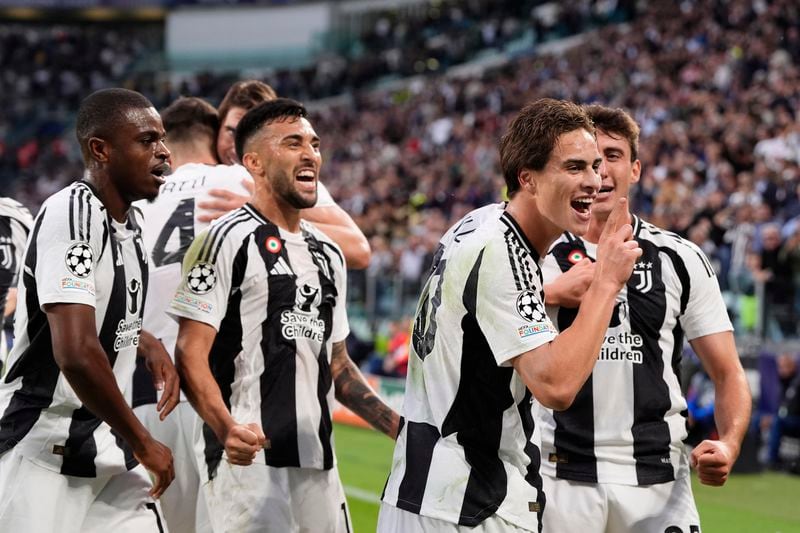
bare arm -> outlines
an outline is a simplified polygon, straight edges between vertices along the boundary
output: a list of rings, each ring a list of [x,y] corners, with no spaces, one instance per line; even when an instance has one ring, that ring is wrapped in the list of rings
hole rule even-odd
[[[545,299],[546,305],[574,308],[579,307],[584,294],[588,289],[594,276],[594,264],[589,258],[584,258],[567,271],[560,275],[549,283],[544,285]]]
[[[340,246],[345,256],[348,269],[363,269],[368,266],[371,258],[371,250],[368,240],[350,216],[339,205],[334,206],[314,207],[300,211],[302,218],[313,223]]]
[[[632,239],[632,226],[621,222],[627,219],[627,201],[622,198],[609,217],[600,239],[598,250],[598,260],[595,266],[593,281],[583,297],[580,309],[572,325],[559,334],[553,341],[525,353],[512,360],[513,365],[529,389],[543,406],[559,410],[567,409],[593,369],[611,318],[617,294],[630,277],[635,261],[643,252]]]
[[[8,289],[6,302],[4,312],[3,318],[6,318],[10,316],[15,312],[17,303],[17,287],[12,287]]]
[[[181,318],[176,345],[176,365],[183,389],[188,399],[199,415],[212,429],[220,442],[224,444],[228,459],[232,464],[245,465],[251,464],[256,454],[263,446],[266,440],[259,425],[255,423],[239,424],[234,420],[225,404],[219,387],[209,367],[208,357],[216,335],[216,330],[210,325],[190,319]]]
[[[719,436],[719,440],[705,440],[692,451],[692,464],[696,467],[701,482],[708,485],[720,486],[725,483],[732,467],[739,455],[741,444],[749,424],[752,402],[748,384],[738,354],[732,332],[726,331],[693,339],[690,343],[697,354],[715,386],[715,420]]]
[[[136,417],[119,389],[107,355],[100,344],[96,331],[94,307],[82,304],[52,304],[45,307],[51,334],[55,361],[82,403],[90,412],[107,423],[132,447],[135,457],[156,477],[151,494],[155,497],[160,496],[174,478],[172,455],[168,448],[153,438]]]
[[[336,398],[343,404],[366,421],[375,428],[394,439],[398,436],[400,416],[383,402],[367,383],[364,377],[348,355],[344,342],[334,343],[332,352],[331,371],[334,382]]]
[[[164,420],[177,405],[180,400],[180,392],[178,375],[169,355],[161,341],[148,332],[143,330],[140,334],[137,356],[144,358],[147,368],[151,373],[156,390],[163,391],[160,399],[156,406],[157,411],[160,412],[159,420]]]

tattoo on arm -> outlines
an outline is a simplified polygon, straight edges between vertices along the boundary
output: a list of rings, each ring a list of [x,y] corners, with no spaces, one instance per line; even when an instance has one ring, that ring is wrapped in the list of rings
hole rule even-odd
[[[333,344],[331,371],[334,381],[336,398],[344,405],[368,422],[372,426],[392,438],[396,438],[399,428],[399,415],[383,402],[367,383],[363,375],[349,357],[344,342],[339,342]]]

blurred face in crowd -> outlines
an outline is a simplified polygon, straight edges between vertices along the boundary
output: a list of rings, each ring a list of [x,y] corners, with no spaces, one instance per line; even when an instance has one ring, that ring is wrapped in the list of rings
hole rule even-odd
[[[224,117],[218,133],[216,146],[219,159],[222,164],[231,165],[239,163],[235,148],[235,133],[236,127],[241,119],[246,114],[247,110],[241,107],[232,107]]]
[[[556,235],[565,230],[578,235],[584,234],[588,228],[593,201],[600,187],[600,179],[597,172],[602,160],[598,151],[594,136],[582,128],[560,135],[547,163],[542,171],[523,170],[520,174],[523,184],[522,189],[534,193],[538,211],[551,225],[548,232]]]
[[[639,160],[631,162],[631,149],[627,140],[623,137],[598,129],[596,133],[598,149],[602,157],[602,163],[599,169],[601,184],[600,190],[592,207],[593,215],[597,218],[604,220],[608,218],[618,198],[627,198],[631,185],[639,181],[641,170],[641,164]]]
[[[253,140],[253,149],[244,155],[245,166],[255,176],[264,176],[272,189],[272,193],[279,199],[297,209],[313,207],[317,200],[318,175],[322,162],[319,138],[307,119],[303,118],[288,117],[274,121],[264,126]]]

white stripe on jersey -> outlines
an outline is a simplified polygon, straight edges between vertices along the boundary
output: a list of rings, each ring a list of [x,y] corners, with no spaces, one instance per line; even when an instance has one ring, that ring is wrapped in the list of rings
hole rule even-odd
[[[704,255],[694,244],[634,217],[634,234],[644,253],[636,265],[627,286],[620,292],[615,312],[592,375],[578,395],[571,409],[556,413],[537,405],[536,415],[542,422],[543,473],[577,481],[636,485],[665,482],[688,475],[688,463],[682,440],[686,437],[685,418],[680,414],[686,407],[676,372],[683,344],[683,333],[688,340],[732,329],[716,279]],[[543,267],[546,284],[585,254],[592,258],[596,257],[596,246],[566,233],[551,248]],[[551,318],[559,329],[568,327],[576,311],[547,307]]]
[[[15,328],[16,343],[9,357],[7,375],[0,385],[0,454],[13,447],[29,459],[44,467],[69,475],[91,477],[115,474],[137,465],[128,446],[111,433],[111,428],[85,409],[55,362],[48,322],[42,306],[49,303],[78,303],[94,307],[98,340],[108,356],[120,391],[129,399],[129,385],[134,367],[147,279],[147,266],[132,209],[127,224],[118,223],[107,216],[107,211],[86,182],[76,182],[52,196],[44,203],[36,220],[25,256],[26,264],[20,284]]]

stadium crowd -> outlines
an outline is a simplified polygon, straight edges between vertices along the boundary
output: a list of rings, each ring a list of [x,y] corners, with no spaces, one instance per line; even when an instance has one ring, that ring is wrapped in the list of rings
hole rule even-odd
[[[354,297],[366,298],[366,279],[376,281],[375,311],[383,315],[409,311],[439,234],[469,209],[496,200],[500,182],[496,142],[511,115],[533,97],[550,96],[582,102],[598,101],[630,109],[642,128],[642,180],[635,192],[634,207],[645,217],[692,239],[712,258],[741,332],[755,329],[754,300],[762,297],[768,304],[762,327],[775,340],[795,334],[795,286],[800,283],[800,197],[800,129],[795,112],[800,106],[800,9],[790,1],[737,2],[682,2],[676,5],[650,4],[626,24],[608,25],[583,33],[581,44],[554,55],[509,54],[506,64],[467,77],[436,74],[411,79],[397,88],[353,91],[379,76],[414,74],[413,62],[391,69],[384,65],[355,80],[371,60],[369,53],[343,70],[350,79],[333,78],[323,85],[312,72],[281,72],[265,78],[282,94],[306,100],[329,95],[333,86],[350,92],[344,103],[317,107],[315,120],[321,131],[330,132],[323,147],[328,165],[323,179],[342,206],[350,212],[370,239],[374,257],[367,273],[354,277]],[[43,198],[76,177],[79,168],[66,123],[80,96],[101,86],[120,84],[141,90],[162,106],[179,94],[200,95],[215,103],[233,77],[203,73],[174,84],[135,66],[159,51],[154,27],[115,31],[11,26],[2,30],[3,91],[14,96],[0,125],[4,141],[1,151],[3,181],[13,196],[35,210]],[[424,27],[383,17],[361,41],[383,59],[392,57],[405,34],[429,38],[403,58],[430,57],[444,67],[471,58],[481,50],[503,50],[503,44],[529,30],[541,38],[571,34],[598,24],[597,3],[588,2],[575,12],[561,12],[552,20],[528,4],[471,2],[463,10],[449,9],[423,20]],[[435,55],[436,35],[470,35],[473,29],[480,34],[459,54],[450,38],[443,56]],[[626,16],[627,4],[619,2],[618,10],[604,19]],[[20,55],[23,50],[37,50],[31,62]],[[496,39],[486,27],[495,24]],[[397,296],[406,297],[398,308]]]

